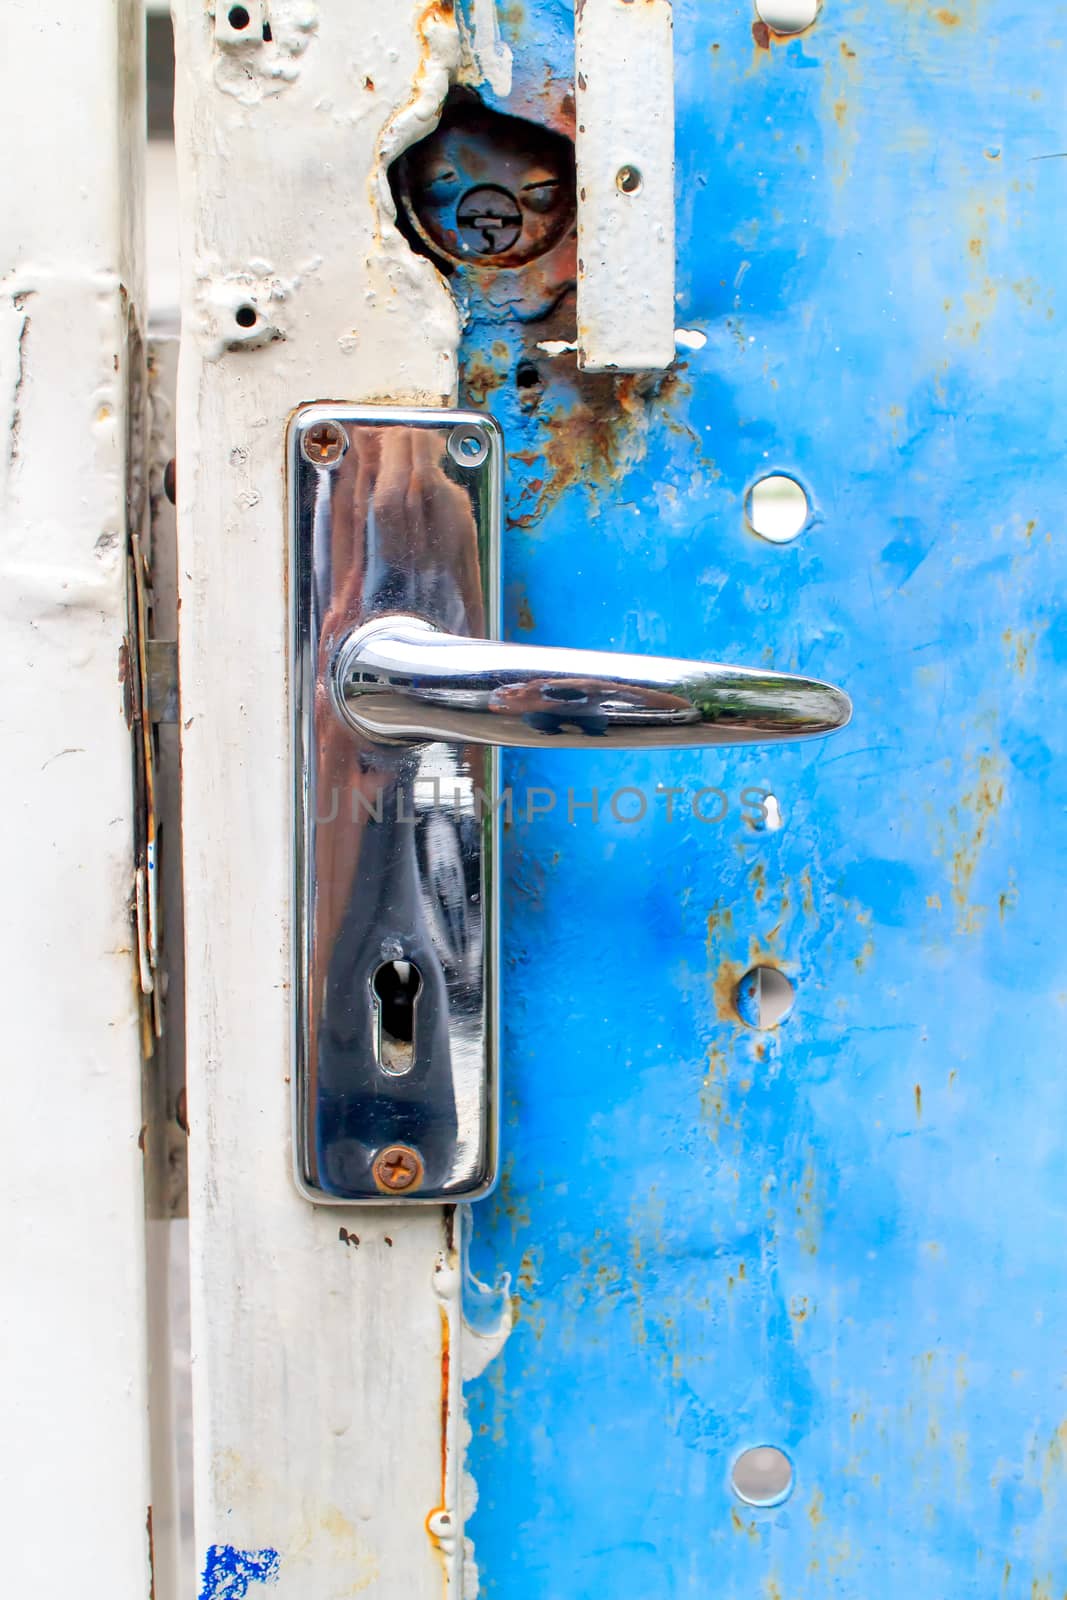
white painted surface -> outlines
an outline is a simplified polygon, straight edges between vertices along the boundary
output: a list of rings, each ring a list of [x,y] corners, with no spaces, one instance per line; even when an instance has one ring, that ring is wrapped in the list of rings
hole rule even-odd
[[[577,316],[579,364],[585,369],[634,371],[667,368],[675,358],[674,118],[672,12],[670,0],[585,0],[576,9],[578,256]]]
[[[201,1582],[205,1600],[231,1593],[223,1579],[244,1557],[214,1551],[278,1552],[256,1558],[278,1600],[336,1600],[356,1593],[419,1600],[462,1588],[461,1508],[458,1503],[459,1270],[442,1211],[364,1212],[311,1206],[293,1187],[290,1146],[290,795],[283,436],[291,408],[314,399],[440,404],[454,397],[458,320],[449,292],[427,261],[414,257],[393,226],[383,160],[430,129],[460,55],[456,25],[432,3],[277,0],[270,8],[273,39],[264,49],[221,47],[201,0],[182,0],[177,13],[177,141],[182,204],[183,342],[178,421],[192,1327],[198,1570],[215,1561],[219,1578]],[[246,336],[233,315],[245,303],[258,313]]]
[[[132,855],[131,744],[122,709],[118,667],[125,626],[126,289],[135,308],[143,303],[139,253],[143,98],[141,17],[137,5],[89,0],[56,13],[40,6],[8,5],[0,63],[0,115],[5,153],[4,245],[0,248],[0,391],[6,419],[0,462],[0,643],[5,691],[0,707],[3,922],[4,1109],[0,1125],[0,1281],[0,1399],[5,1467],[0,1519],[5,1594],[56,1600],[146,1596],[149,1589],[145,1288],[139,1032],[129,911]]]

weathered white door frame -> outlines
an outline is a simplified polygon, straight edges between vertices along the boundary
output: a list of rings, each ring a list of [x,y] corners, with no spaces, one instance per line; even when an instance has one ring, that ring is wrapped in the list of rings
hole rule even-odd
[[[393,155],[429,130],[465,49],[449,5],[408,0],[323,0],[316,6],[277,0],[263,39],[264,8],[245,0],[245,27],[190,0],[176,7],[176,132],[182,212],[183,329],[178,408],[178,482],[196,1522],[202,1600],[268,1581],[283,1600],[370,1594],[421,1596],[463,1592],[463,1545],[458,1462],[460,1383],[459,1252],[451,1213],[319,1209],[298,1196],[291,1173],[290,1002],[291,835],[288,712],[284,441],[287,416],[301,402],[324,399],[445,405],[455,396],[458,317],[449,292],[428,262],[414,257],[394,226],[386,172]]]
[[[129,918],[135,833],[131,749],[120,681],[126,630],[127,544],[143,513],[142,477],[127,470],[143,465],[143,296],[141,246],[143,135],[143,32],[139,0],[98,0],[51,10],[20,4],[6,7],[0,73],[5,185],[0,273],[0,383],[7,427],[0,457],[4,695],[0,715],[4,1005],[4,1110],[0,1125],[0,1204],[4,1218],[0,1307],[0,1397],[5,1471],[0,1520],[4,1593],[47,1597],[146,1596],[151,1584],[140,1027],[136,951]]]

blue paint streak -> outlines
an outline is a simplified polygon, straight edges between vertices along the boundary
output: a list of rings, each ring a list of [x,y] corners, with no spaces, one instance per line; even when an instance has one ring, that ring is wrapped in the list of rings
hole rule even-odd
[[[243,1550],[227,1545],[214,1544],[208,1548],[201,1585],[199,1600],[241,1600],[247,1594],[251,1584],[272,1584],[278,1581],[281,1565],[279,1552],[275,1549]]]

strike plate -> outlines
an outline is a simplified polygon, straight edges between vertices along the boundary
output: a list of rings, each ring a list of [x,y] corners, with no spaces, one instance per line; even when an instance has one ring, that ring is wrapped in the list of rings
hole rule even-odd
[[[496,877],[491,823],[497,782],[495,750],[471,744],[379,742],[353,730],[337,709],[337,652],[356,627],[399,613],[462,636],[498,638],[501,441],[490,419],[466,412],[315,405],[296,412],[289,429],[293,743],[295,803],[294,1058],[296,1179],[304,1196],[319,1203],[403,1203],[475,1199],[493,1187],[497,1168]]]

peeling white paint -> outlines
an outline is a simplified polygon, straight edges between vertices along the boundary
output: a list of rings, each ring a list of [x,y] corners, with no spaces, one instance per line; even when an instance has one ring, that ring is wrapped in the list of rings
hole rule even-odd
[[[457,1223],[461,1230],[463,1341],[462,1379],[466,1383],[478,1377],[501,1351],[514,1326],[514,1307],[511,1295],[511,1275],[506,1273],[495,1285],[486,1284],[475,1275],[470,1264],[469,1249],[472,1222],[468,1207],[461,1207],[457,1213]]]
[[[302,59],[318,27],[318,8],[304,0],[272,0],[269,17],[272,39],[264,40],[262,33],[264,19],[263,8],[254,1],[246,7],[250,12],[250,27],[238,33],[225,22],[227,0],[215,0],[219,10],[209,13],[217,18],[215,32],[216,47],[215,80],[220,90],[248,106],[256,105],[265,97],[273,96],[295,83],[301,72]]]
[[[314,260],[304,264],[290,277],[274,274],[268,262],[252,259],[246,271],[225,273],[214,263],[199,262],[191,329],[200,339],[205,360],[216,361],[227,351],[242,348],[257,348],[288,337],[287,323],[294,311],[289,304],[308,276],[313,275],[320,262]],[[249,308],[255,315],[252,322],[246,321]]]
[[[500,98],[506,98],[511,93],[513,68],[512,50],[502,39],[497,0],[470,0],[471,30],[463,29],[463,60],[456,74],[456,81],[474,86],[484,83]]]

